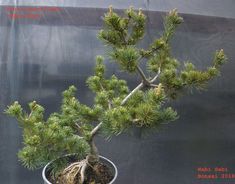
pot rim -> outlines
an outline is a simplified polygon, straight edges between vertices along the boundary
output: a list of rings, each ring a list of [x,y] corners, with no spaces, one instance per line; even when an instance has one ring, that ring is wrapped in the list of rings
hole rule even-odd
[[[114,169],[115,172],[114,175],[113,179],[109,182],[109,184],[113,184],[117,177],[118,173],[117,167],[116,166],[112,161],[107,158],[100,155],[99,156],[100,158],[104,160],[105,160],[111,164]],[[47,182],[48,184],[52,184],[46,177],[46,175],[45,175],[47,167],[55,160],[50,161],[48,164],[45,165],[42,171],[42,175],[44,182]],[[68,156],[70,155],[65,155]]]

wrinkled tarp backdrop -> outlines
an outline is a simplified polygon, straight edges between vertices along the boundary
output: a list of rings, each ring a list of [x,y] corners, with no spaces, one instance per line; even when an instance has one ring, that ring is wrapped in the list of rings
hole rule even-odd
[[[35,99],[47,109],[47,114],[59,109],[61,94],[69,85],[74,84],[78,87],[78,98],[84,103],[91,104],[93,95],[86,87],[85,80],[91,74],[95,56],[99,54],[106,54],[103,45],[95,36],[102,24],[101,17],[111,3],[114,8],[123,9],[132,5],[136,8],[147,10],[148,19],[146,37],[140,45],[144,47],[161,34],[162,28],[162,19],[164,12],[174,8],[178,8],[185,20],[184,24],[178,29],[175,37],[172,41],[173,54],[181,61],[191,60],[201,68],[205,68],[209,65],[215,50],[223,48],[229,59],[229,63],[223,67],[222,76],[210,83],[208,91],[201,93],[196,92],[192,95],[188,95],[182,98],[174,104],[180,115],[180,119],[173,123],[166,125],[159,131],[146,136],[139,130],[135,130],[132,136],[128,134],[121,135],[104,144],[103,138],[97,138],[100,153],[114,161],[119,169],[117,184],[174,184],[235,183],[235,179],[221,180],[197,180],[195,170],[199,167],[227,167],[231,173],[235,173],[235,83],[235,63],[235,1],[231,0],[222,1],[218,0],[198,0],[193,2],[184,0],[151,0],[123,1],[119,0],[101,1],[90,0],[86,1],[66,0],[68,1],[24,0],[20,1],[0,0],[0,113],[0,184],[42,184],[41,170],[32,172],[22,167],[18,161],[16,154],[22,143],[21,131],[16,121],[2,114],[7,105],[16,99],[26,106],[28,102]],[[38,19],[23,19],[13,20],[8,17],[6,9],[8,5],[17,6],[58,6],[62,9],[57,12],[43,12],[43,16]],[[115,74],[128,80],[131,87],[137,84],[136,77],[118,72],[116,63],[108,63],[108,74]]]

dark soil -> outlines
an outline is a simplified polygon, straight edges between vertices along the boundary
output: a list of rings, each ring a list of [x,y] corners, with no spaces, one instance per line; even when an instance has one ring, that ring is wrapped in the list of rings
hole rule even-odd
[[[99,163],[93,168],[89,167],[87,170],[87,177],[85,181],[85,184],[92,184],[90,183],[99,184],[107,184],[113,179],[113,175],[112,174],[107,166],[101,163]]]
[[[108,184],[113,178],[114,177],[109,168],[109,167],[102,163],[98,163],[92,168],[93,167],[88,167],[86,171],[86,178],[84,184]],[[65,184],[64,182],[60,182],[62,181],[58,178],[57,177],[56,181],[51,178],[50,177],[48,173],[47,177],[51,183],[56,184]],[[79,184],[79,176],[78,176],[76,184]]]

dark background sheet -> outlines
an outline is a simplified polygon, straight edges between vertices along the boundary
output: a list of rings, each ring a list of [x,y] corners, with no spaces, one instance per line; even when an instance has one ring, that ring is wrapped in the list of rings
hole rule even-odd
[[[141,46],[145,47],[161,34],[163,11],[174,7],[179,9],[185,21],[177,31],[176,35],[172,42],[173,53],[182,62],[190,60],[200,68],[206,68],[210,64],[213,57],[213,52],[217,49],[223,48],[229,59],[229,63],[222,68],[222,76],[210,83],[208,91],[200,93],[195,91],[193,95],[188,94],[174,103],[174,107],[178,110],[180,117],[177,121],[162,127],[161,131],[152,133],[148,137],[139,129],[133,130],[133,135],[127,134],[115,137],[106,143],[102,137],[96,140],[101,154],[111,159],[117,165],[119,172],[117,184],[205,184],[210,183],[231,184],[235,183],[235,179],[219,180],[198,180],[196,176],[198,167],[227,167],[230,173],[235,173],[235,87],[234,83],[235,79],[235,16],[234,11],[235,5],[234,1],[199,1],[191,4],[187,1],[178,0],[173,3],[169,1],[137,1],[129,2],[113,1],[114,7],[124,8],[130,5],[151,10],[147,12],[148,20],[146,36]],[[81,3],[62,4],[47,4],[61,6],[58,12],[43,11],[39,19],[21,18],[13,21],[8,15],[7,5],[14,4],[15,1],[4,1],[0,9],[0,112],[3,112],[7,105],[16,99],[26,107],[27,103],[35,99],[47,109],[47,114],[59,109],[61,94],[69,85],[74,84],[78,87],[77,97],[84,103],[91,104],[93,95],[86,87],[85,80],[93,72],[94,59],[97,54],[107,54],[101,42],[97,40],[96,35],[102,24],[101,17],[110,3],[101,1],[98,5],[92,1]],[[0,113],[0,184],[42,184],[41,170],[32,172],[22,167],[18,161],[16,154],[22,145],[22,139],[21,130],[18,126],[16,121]],[[107,61],[108,74],[114,74],[127,79],[132,89],[137,83],[137,77],[119,72],[116,65]],[[29,5],[36,5],[31,2],[27,1]],[[37,3],[43,5],[42,1]]]

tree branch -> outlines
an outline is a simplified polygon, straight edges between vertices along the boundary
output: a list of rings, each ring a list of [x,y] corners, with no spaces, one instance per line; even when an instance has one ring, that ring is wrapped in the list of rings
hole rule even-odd
[[[102,126],[103,122],[100,122],[91,132],[91,138],[93,138],[96,134],[100,128]]]
[[[110,110],[112,107],[112,101],[110,100],[108,100],[108,106]]]
[[[124,105],[130,97],[144,86],[144,83],[142,82],[135,88],[125,97],[121,103],[121,105]],[[153,86],[155,85],[153,84],[152,83],[158,78],[161,72],[160,67],[157,74],[150,82],[146,79],[146,78],[143,72],[140,71],[142,71],[137,65],[137,69],[139,68],[141,70],[138,70],[141,74],[142,73],[145,78],[148,82],[149,83]],[[96,135],[101,126],[102,126],[103,122],[100,122],[91,132],[91,139]]]
[[[157,87],[159,85],[155,84],[150,84],[150,87]]]
[[[140,84],[127,95],[121,103],[121,105],[124,105],[126,102],[133,94],[144,86],[143,82],[140,83]]]
[[[161,72],[161,70],[159,66],[158,72],[155,77],[151,80],[150,79],[150,83],[153,83],[159,76]]]
[[[143,82],[140,83],[140,84],[127,95],[121,103],[121,105],[124,105],[126,102],[133,94],[144,86]],[[91,139],[96,135],[101,126],[102,126],[103,122],[100,122],[91,132]]]
[[[137,70],[141,77],[142,77],[144,84],[149,84],[149,82],[146,77],[142,69],[138,66],[137,65]]]

